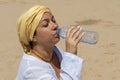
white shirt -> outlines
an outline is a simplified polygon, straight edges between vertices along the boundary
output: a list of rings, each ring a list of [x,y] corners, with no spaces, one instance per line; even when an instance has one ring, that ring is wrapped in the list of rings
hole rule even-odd
[[[49,63],[45,62],[44,61],[32,56],[25,53],[24,52],[20,65],[16,79],[17,80],[58,80],[58,79],[53,68],[52,67]],[[81,80],[81,73],[83,60],[79,57],[70,53],[66,52],[64,52],[57,47],[55,45],[54,50],[56,53],[58,57],[61,64],[60,79],[61,80]]]

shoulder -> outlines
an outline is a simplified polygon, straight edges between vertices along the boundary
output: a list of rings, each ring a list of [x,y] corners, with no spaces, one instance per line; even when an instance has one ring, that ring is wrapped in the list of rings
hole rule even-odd
[[[37,67],[37,66],[40,67],[41,66],[41,67],[45,67],[45,68],[48,67],[50,65],[48,63],[35,57],[27,54],[25,54],[25,53],[23,54],[22,63],[26,64],[26,66],[28,66],[28,67]],[[25,65],[24,66],[25,66]]]
[[[30,56],[26,54],[25,55],[23,60],[24,62],[23,63],[27,65],[22,65],[23,68],[25,68],[23,72],[23,77],[26,79],[41,79],[41,77],[47,74],[51,75],[51,68],[50,64],[47,63],[32,56]]]
[[[40,80],[52,80],[50,79],[54,78],[52,72],[50,71],[52,70],[44,67],[33,66],[35,67],[30,67],[26,69],[23,75],[24,80],[25,79],[29,79]]]
[[[31,73],[35,71],[43,71],[44,69],[44,71],[47,70],[49,71],[50,65],[49,63],[48,65],[48,63],[41,60],[37,58],[27,54],[23,54],[23,57],[21,63],[20,62],[19,72],[22,72],[22,74],[28,72],[26,73]]]

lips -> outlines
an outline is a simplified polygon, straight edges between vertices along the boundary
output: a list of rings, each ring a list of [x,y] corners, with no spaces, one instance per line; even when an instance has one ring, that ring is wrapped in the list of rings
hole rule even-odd
[[[56,33],[55,32],[55,37],[59,37],[60,36]]]
[[[54,36],[57,38],[59,38],[59,36],[56,32],[56,29],[54,32]]]

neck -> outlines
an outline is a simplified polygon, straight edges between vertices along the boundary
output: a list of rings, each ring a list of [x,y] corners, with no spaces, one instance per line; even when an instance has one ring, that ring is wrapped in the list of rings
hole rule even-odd
[[[55,47],[45,47],[35,46],[32,50],[31,48],[30,54],[34,56],[47,62],[51,62],[53,55],[53,48]]]

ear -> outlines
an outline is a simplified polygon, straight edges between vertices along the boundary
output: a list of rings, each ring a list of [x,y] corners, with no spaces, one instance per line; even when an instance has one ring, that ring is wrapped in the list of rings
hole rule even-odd
[[[37,41],[37,38],[34,34],[33,39],[32,41],[35,42]]]

